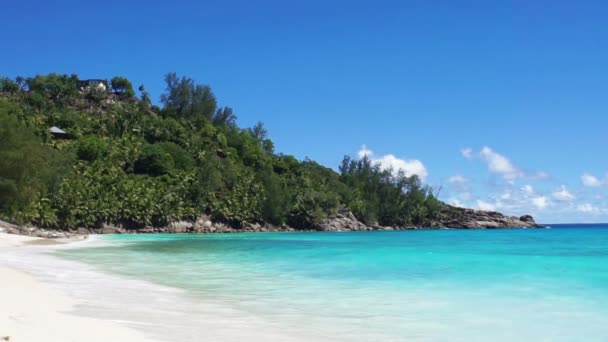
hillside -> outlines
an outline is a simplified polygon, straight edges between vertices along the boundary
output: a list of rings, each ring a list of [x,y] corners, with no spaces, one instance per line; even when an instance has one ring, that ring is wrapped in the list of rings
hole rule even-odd
[[[165,76],[166,91],[161,97],[162,108],[152,104],[150,97],[142,84],[137,97],[130,80],[117,76],[109,80],[81,80],[75,75],[40,75],[28,78],[0,79],[0,134],[3,142],[0,148],[0,218],[23,225],[66,230],[82,229],[132,231],[206,231],[313,229],[317,230],[378,229],[385,227],[450,227],[461,216],[460,211],[441,203],[430,187],[423,185],[417,177],[380,169],[366,158],[358,160],[345,156],[338,173],[311,160],[298,160],[293,156],[277,153],[262,122],[250,128],[239,127],[231,107],[220,107],[210,87],[172,73]],[[493,222],[484,226],[521,226],[524,221],[506,220],[494,215],[481,216]],[[475,228],[472,219],[462,222]]]

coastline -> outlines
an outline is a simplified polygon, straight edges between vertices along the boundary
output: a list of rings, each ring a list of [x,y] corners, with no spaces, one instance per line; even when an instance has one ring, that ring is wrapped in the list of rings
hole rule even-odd
[[[0,220],[0,232],[50,239],[67,239],[82,238],[90,235],[105,234],[129,234],[184,233],[188,234],[241,233],[292,232],[336,232],[359,231],[387,231],[453,229],[507,229],[542,228],[546,226],[536,223],[531,215],[515,216],[509,216],[496,212],[470,209],[444,205],[438,217],[420,226],[405,226],[401,227],[383,226],[376,224],[369,225],[359,221],[349,209],[340,210],[334,215],[308,229],[298,229],[285,225],[279,226],[266,223],[247,223],[240,227],[234,227],[221,222],[213,222],[209,216],[201,215],[196,221],[176,221],[160,227],[148,226],[135,229],[129,229],[119,225],[105,224],[98,228],[58,229],[49,229],[27,226],[21,226]]]
[[[140,332],[111,321],[69,314],[77,303],[63,293],[40,281],[33,276],[22,270],[4,266],[0,266],[0,276],[2,287],[0,294],[0,303],[2,303],[2,313],[0,317],[0,338],[14,342],[27,342],[32,341],[57,342],[72,341],[76,342],[97,341],[130,341],[134,342],[155,341],[144,336]],[[5,255],[25,246],[29,245],[61,243],[57,241],[0,233],[0,253]]]
[[[0,276],[2,287],[0,298],[3,309],[0,316],[0,340],[10,337],[10,342],[77,342],[102,341],[157,342],[179,340],[196,340],[205,339],[221,341],[319,341],[319,337],[306,337],[274,322],[270,322],[249,312],[244,312],[226,303],[202,300],[189,296],[180,290],[106,273],[88,265],[54,256],[47,253],[58,248],[78,248],[83,239],[46,239],[12,234],[0,233]],[[177,306],[183,311],[193,306],[192,317],[175,316],[174,311]]]

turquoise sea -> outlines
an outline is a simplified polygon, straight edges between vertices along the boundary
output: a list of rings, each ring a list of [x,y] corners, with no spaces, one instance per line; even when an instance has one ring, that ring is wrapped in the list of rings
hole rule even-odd
[[[608,225],[567,225],[543,229],[488,230],[430,230],[387,232],[220,234],[216,235],[117,235],[103,236],[78,248],[61,249],[53,253],[64,258],[94,266],[97,270],[127,278],[141,280],[178,291],[187,304],[176,304],[170,299],[156,304],[157,309],[183,323],[180,328],[189,331],[179,341],[203,341],[204,332],[197,330],[197,314],[213,314],[207,305],[216,305],[260,318],[286,333],[313,340],[368,341],[608,341]],[[170,324],[165,329],[176,328]]]

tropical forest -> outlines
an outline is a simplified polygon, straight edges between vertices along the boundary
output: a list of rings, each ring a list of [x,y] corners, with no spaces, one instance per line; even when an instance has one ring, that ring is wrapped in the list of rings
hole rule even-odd
[[[105,224],[119,225],[132,230],[166,225],[178,221],[193,221],[202,214],[236,229],[250,223],[256,223],[310,230],[340,210],[347,209],[364,224],[399,227],[424,224],[436,216],[442,205],[432,188],[421,183],[419,178],[378,166],[365,157],[360,159],[344,156],[337,171],[309,159],[299,160],[291,155],[278,152],[262,121],[251,127],[239,127],[236,114],[229,106],[220,106],[210,86],[171,72],[164,76],[165,92],[154,100],[143,85],[135,87],[127,78],[118,76],[107,80],[80,80],[78,75],[52,74],[0,79],[0,218],[17,223],[57,229],[73,229],[79,227],[99,227]]]

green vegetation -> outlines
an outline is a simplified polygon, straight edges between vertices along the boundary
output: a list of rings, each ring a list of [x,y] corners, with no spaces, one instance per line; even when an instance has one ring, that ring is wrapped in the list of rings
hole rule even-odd
[[[104,154],[107,148],[106,142],[100,138],[95,136],[87,136],[89,137],[84,137],[79,140],[77,146],[77,154],[78,158],[86,161],[93,162],[101,158]]]
[[[210,87],[171,73],[165,76],[166,92],[161,96],[162,108],[152,105],[149,94],[140,85],[141,99],[136,98],[131,82],[123,77],[111,78],[111,92],[95,89],[78,89],[79,80],[76,75],[43,74],[32,78],[0,79],[0,218],[54,228],[96,227],[105,223],[120,224],[133,229],[151,225],[160,226],[176,220],[193,220],[203,213],[238,228],[247,223],[264,222],[304,229],[312,228],[341,208],[351,208],[354,214],[365,223],[395,226],[422,225],[437,214],[441,204],[429,188],[422,185],[418,178],[383,170],[366,159],[355,160],[345,157],[338,173],[311,160],[299,161],[292,156],[277,153],[261,121],[252,128],[239,128],[231,107],[220,107]],[[47,129],[56,125],[68,133],[67,137],[53,137]]]
[[[130,81],[126,78],[120,76],[116,76],[111,79],[111,87],[115,94],[120,95],[127,97],[133,97],[135,94],[133,87]]]

